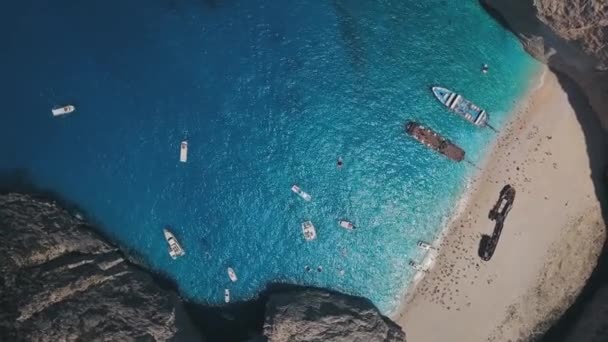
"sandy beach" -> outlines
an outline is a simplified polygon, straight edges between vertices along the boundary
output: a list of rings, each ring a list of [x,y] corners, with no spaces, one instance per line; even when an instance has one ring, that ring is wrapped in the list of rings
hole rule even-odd
[[[591,176],[591,168],[586,137],[569,100],[568,95],[554,74],[546,70],[502,132],[485,160],[483,167],[465,195],[467,199],[465,207],[452,220],[447,229],[432,268],[410,291],[402,309],[393,318],[404,328],[409,342],[480,341],[518,341],[543,332],[547,321],[563,312],[572,301],[592,271],[605,239],[605,227],[602,219],[600,206]],[[506,220],[495,254],[490,261],[484,262],[477,256],[481,234],[491,235],[495,223],[488,219],[488,213],[498,198],[499,192],[508,183],[516,189],[514,205]]]

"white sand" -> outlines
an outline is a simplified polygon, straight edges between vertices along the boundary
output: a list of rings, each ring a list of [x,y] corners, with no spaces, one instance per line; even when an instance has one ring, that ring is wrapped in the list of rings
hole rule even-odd
[[[561,312],[569,305],[591,272],[604,241],[605,230],[591,177],[590,165],[584,134],[565,93],[554,75],[548,72],[510,123],[502,132],[477,180],[472,184],[464,210],[451,222],[443,241],[433,269],[422,279],[408,297],[403,309],[393,317],[405,330],[408,342],[483,341],[517,341],[543,330],[543,322]],[[511,184],[517,191],[513,208],[507,218],[495,254],[489,262],[482,261],[477,255],[481,234],[491,234],[495,224],[487,218],[488,212],[497,200],[499,192],[505,184]]]

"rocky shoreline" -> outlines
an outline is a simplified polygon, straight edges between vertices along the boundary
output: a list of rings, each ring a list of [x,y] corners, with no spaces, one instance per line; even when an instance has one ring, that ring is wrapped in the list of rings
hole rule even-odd
[[[382,315],[368,300],[323,290],[290,286],[274,286],[252,302],[231,304],[227,307],[210,307],[182,301],[174,290],[175,285],[131,263],[119,249],[103,239],[78,215],[74,215],[54,202],[40,197],[16,193],[0,194],[0,247],[5,257],[0,260],[0,269],[3,275],[0,285],[0,304],[4,309],[0,314],[0,341],[73,341],[77,340],[150,341],[342,341],[365,341],[394,342],[405,341],[405,335],[399,327]]]

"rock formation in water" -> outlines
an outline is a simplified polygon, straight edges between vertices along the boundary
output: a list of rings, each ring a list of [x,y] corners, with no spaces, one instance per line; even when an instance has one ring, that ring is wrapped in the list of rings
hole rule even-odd
[[[368,301],[361,298],[330,293],[309,289],[309,290],[281,293],[270,295],[266,307],[266,320],[264,326],[264,334],[270,342],[328,341],[343,342],[394,342],[405,341],[405,335],[399,327],[389,320],[380,315],[376,308]]]
[[[200,336],[193,331],[177,296],[158,287],[150,276],[138,268],[128,263],[117,249],[105,242],[89,229],[85,228],[83,222],[55,204],[29,196],[17,194],[0,195],[0,271],[2,275],[0,288],[0,341],[93,341],[97,340],[118,341],[164,341],[174,338],[185,341],[191,340],[200,341]]]
[[[574,80],[586,95],[590,104],[599,116],[604,128],[608,128],[608,3],[604,0],[481,0],[482,4],[499,20],[519,37],[527,51],[537,59]]]

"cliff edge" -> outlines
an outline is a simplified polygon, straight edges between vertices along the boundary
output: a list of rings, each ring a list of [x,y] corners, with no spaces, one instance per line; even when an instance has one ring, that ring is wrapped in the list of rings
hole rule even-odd
[[[399,326],[381,315],[371,302],[362,298],[332,293],[311,289],[297,291],[274,294],[270,295],[266,305],[266,320],[264,326],[264,335],[268,338],[268,342],[300,342],[317,341],[354,342],[405,342],[405,335]]]
[[[385,317],[366,299],[315,289],[284,285],[282,290],[266,291],[259,300],[233,304],[231,309],[249,307],[249,310],[234,310],[224,307],[210,307],[192,303],[183,303],[175,292],[160,287],[148,272],[128,262],[120,251],[97,235],[81,218],[74,216],[54,202],[28,195],[11,193],[0,196],[0,265],[0,341],[205,341],[267,341],[271,342],[294,341],[356,341],[405,342],[405,335],[401,328]]]
[[[201,337],[193,331],[177,296],[158,287],[147,273],[126,262],[122,254],[114,247],[105,242],[91,230],[84,227],[85,223],[53,203],[30,196],[18,194],[0,195],[0,262],[1,279],[0,290],[0,341],[73,341],[78,340],[97,341],[101,340],[116,341],[165,341],[175,339],[200,341]]]
[[[604,129],[608,129],[608,2],[601,0],[480,0],[486,9],[505,26],[519,37],[526,50],[533,56],[556,71],[566,75],[576,82],[585,94],[593,110],[598,114]]]

